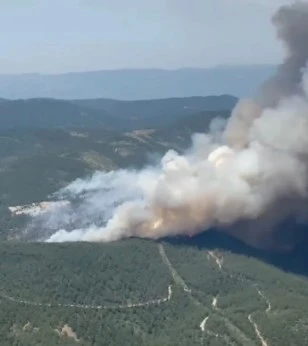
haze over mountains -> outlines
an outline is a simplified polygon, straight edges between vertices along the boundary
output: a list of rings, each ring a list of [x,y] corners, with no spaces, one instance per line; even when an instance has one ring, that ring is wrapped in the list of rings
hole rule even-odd
[[[237,66],[221,66],[210,68],[186,68],[173,70],[153,69],[136,69],[108,70],[50,75],[39,74],[5,75],[0,75],[0,94],[2,98],[13,99],[43,97],[65,99],[110,98],[128,100],[157,99],[157,98],[203,96],[222,94],[231,94],[237,97],[244,97],[253,95],[260,84],[274,74],[276,68],[272,65],[239,65]]]

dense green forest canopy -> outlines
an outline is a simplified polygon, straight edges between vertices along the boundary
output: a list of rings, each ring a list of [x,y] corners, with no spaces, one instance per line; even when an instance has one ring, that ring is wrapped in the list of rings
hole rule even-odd
[[[237,98],[227,95],[219,96],[193,97],[158,100],[130,101],[122,101],[103,99],[66,101],[62,100],[38,98],[36,99],[14,100],[1,100],[0,105],[0,127],[1,131],[8,129],[39,129],[46,128],[50,129],[77,128],[101,128],[115,131],[134,130],[150,127],[165,126],[167,123],[172,124],[180,116],[189,115],[205,111],[230,111],[237,101]]]
[[[253,257],[216,247],[201,247],[165,242],[160,243],[132,239],[110,244],[24,244],[13,242],[0,244],[1,259],[0,316],[1,323],[0,336],[2,341],[10,345],[71,345],[77,342],[82,345],[229,345],[261,345],[256,328],[269,345],[303,345],[307,344],[307,303],[308,285],[305,277],[289,273]],[[61,331],[71,328],[70,336]]]

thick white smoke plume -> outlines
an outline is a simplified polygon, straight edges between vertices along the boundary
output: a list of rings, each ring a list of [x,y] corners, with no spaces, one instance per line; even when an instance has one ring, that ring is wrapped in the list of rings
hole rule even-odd
[[[55,211],[43,214],[33,220],[32,227],[49,230],[48,236],[44,235],[41,239],[51,242],[76,241],[111,241],[128,237],[146,237],[155,239],[172,235],[192,235],[214,227],[234,235],[253,245],[260,247],[269,247],[274,226],[289,216],[301,222],[305,220],[308,191],[308,73],[305,69],[308,57],[308,4],[297,3],[279,9],[274,18],[274,22],[278,29],[278,35],[285,43],[288,53],[287,58],[278,71],[278,75],[268,82],[257,100],[243,100],[236,107],[220,136],[194,134],[192,147],[184,156],[172,151],[167,152],[158,166],[152,166],[139,171],[118,170],[106,173],[97,171],[90,179],[79,179],[58,193],[58,199],[71,199],[71,204]]]

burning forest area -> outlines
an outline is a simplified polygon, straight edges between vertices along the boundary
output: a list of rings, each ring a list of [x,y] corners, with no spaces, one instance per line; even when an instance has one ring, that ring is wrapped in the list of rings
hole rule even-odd
[[[308,22],[308,3],[299,2],[294,4],[280,7],[272,19],[278,38],[284,46],[286,55],[275,75],[262,86],[254,98],[240,100],[229,118],[219,129],[205,134],[199,133],[192,136],[192,146],[183,155],[170,149],[156,165],[149,165],[140,170],[123,169],[106,172],[97,171],[90,177],[78,179],[54,194],[53,202],[62,201],[60,205],[45,204],[28,209],[10,208],[13,213],[27,213],[32,216],[23,233],[26,238],[33,241],[62,242],[72,241],[105,242],[132,237],[157,239],[165,237],[197,234],[213,229],[230,234],[257,248],[273,248],[280,231],[279,225],[290,218],[296,226],[307,224],[308,174]]]

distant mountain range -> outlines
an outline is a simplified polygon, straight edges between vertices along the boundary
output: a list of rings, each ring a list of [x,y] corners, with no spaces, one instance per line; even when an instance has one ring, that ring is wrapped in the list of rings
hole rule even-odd
[[[11,99],[45,97],[50,98],[71,99],[106,98],[129,100],[154,99],[162,98],[200,96],[230,94],[240,97],[251,96],[264,81],[275,72],[276,67],[272,65],[240,65],[238,66],[220,66],[212,68],[186,68],[174,70],[152,69],[129,69],[71,73],[54,75],[33,74],[11,75],[0,74],[0,97]]]

